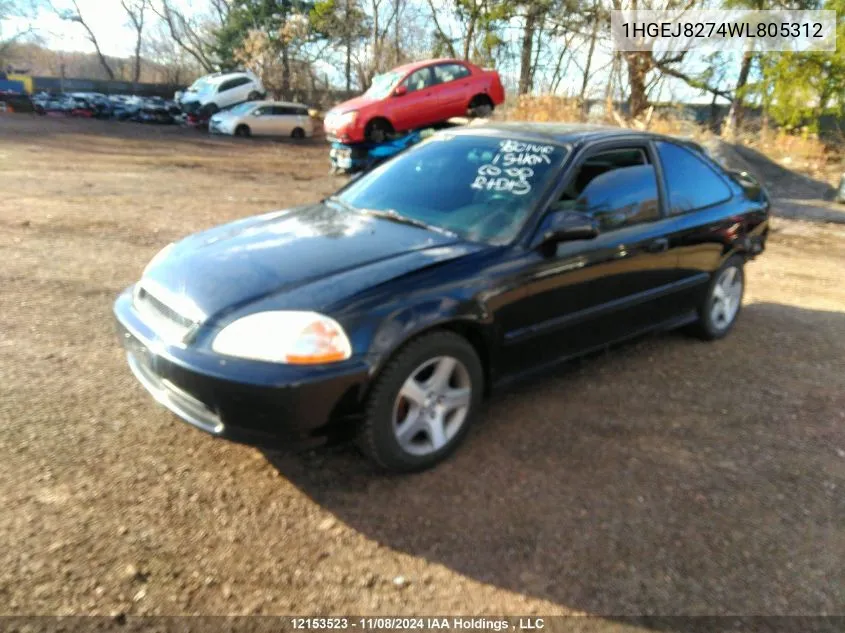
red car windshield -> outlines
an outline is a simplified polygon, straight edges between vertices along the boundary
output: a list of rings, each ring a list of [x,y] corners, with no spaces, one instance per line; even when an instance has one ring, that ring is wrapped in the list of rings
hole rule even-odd
[[[402,76],[403,74],[393,71],[384,74],[375,76],[369,89],[364,93],[367,97],[375,99],[381,99],[389,95],[392,89]]]

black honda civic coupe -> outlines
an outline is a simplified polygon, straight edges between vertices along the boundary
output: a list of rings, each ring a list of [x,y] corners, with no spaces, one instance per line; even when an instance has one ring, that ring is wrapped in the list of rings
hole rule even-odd
[[[186,237],[157,253],[138,282],[118,297],[114,309],[131,371],[155,399],[192,425],[218,436],[254,444],[310,444],[341,436],[355,437],[362,451],[387,470],[411,471],[429,467],[449,455],[465,437],[485,395],[505,383],[573,357],[649,331],[687,326],[704,339],[718,339],[729,333],[741,309],[745,263],[764,249],[769,223],[769,197],[751,176],[724,170],[692,142],[610,127],[521,124],[494,124],[443,131],[356,179],[320,203],[245,219]]]

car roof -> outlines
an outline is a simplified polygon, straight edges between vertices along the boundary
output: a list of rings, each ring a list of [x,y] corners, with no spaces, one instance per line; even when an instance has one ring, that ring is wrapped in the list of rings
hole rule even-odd
[[[199,78],[209,84],[215,85],[236,77],[245,76],[252,80],[256,79],[255,75],[248,71],[232,71],[234,72],[216,73]]]
[[[463,134],[470,134],[477,133],[490,134],[500,137],[506,137],[510,134],[517,134],[521,137],[542,141],[578,145],[605,139],[632,137],[663,139],[667,138],[666,136],[646,131],[603,125],[572,123],[544,122],[509,121],[498,121],[494,122],[486,122],[480,125],[457,128],[447,128],[442,132],[459,132]]]
[[[458,63],[464,65],[470,64],[466,60],[462,60],[454,58],[433,58],[424,60],[408,63],[398,67],[394,68],[386,72],[391,72],[406,73],[436,63]]]
[[[297,107],[301,107],[308,108],[305,104],[294,102],[281,101],[265,100],[257,101],[248,102],[257,106],[274,105],[286,106]]]

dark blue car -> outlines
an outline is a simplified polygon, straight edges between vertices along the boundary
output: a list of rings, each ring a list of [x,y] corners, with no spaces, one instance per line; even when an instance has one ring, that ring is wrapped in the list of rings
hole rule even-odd
[[[649,331],[687,326],[704,339],[717,339],[729,333],[741,308],[744,263],[764,249],[770,208],[766,194],[751,177],[726,172],[692,143],[645,133],[608,128],[519,123],[457,129],[439,133],[367,173],[320,203],[242,220],[188,237],[163,249],[146,267],[140,280],[117,299],[115,310],[131,370],[156,400],[193,425],[217,436],[253,443],[312,443],[352,435],[364,452],[388,470],[409,471],[429,467],[447,456],[467,434],[483,397],[497,387],[573,357]]]

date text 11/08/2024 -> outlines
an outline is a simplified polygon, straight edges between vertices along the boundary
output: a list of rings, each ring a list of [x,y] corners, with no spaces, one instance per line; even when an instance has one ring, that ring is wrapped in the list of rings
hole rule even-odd
[[[540,630],[546,627],[543,618],[530,617],[508,618],[459,617],[361,617],[357,618],[339,617],[319,617],[315,618],[301,617],[292,618],[293,629],[313,631],[358,629],[363,630],[395,631],[410,630],[424,631],[435,630],[497,631],[520,630],[525,631]]]

